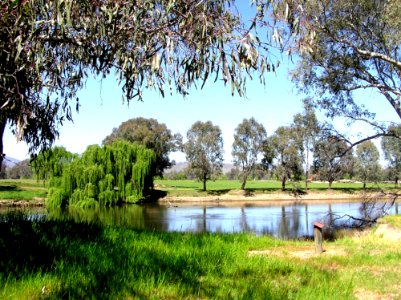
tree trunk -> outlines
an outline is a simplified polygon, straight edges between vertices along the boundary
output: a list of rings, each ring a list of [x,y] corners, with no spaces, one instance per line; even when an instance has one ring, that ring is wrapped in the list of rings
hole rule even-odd
[[[203,179],[203,191],[206,191],[206,184],[207,178],[206,174],[204,174]]]
[[[309,174],[308,169],[305,173],[305,190],[308,191],[308,182],[309,178],[308,177]]]
[[[307,142],[306,148],[307,149],[306,152],[305,171],[305,190],[308,191],[309,168],[309,142]]]
[[[1,172],[3,164],[3,161],[5,154],[3,154],[3,138],[4,132],[6,125],[6,121],[1,120],[3,118],[0,118],[0,173]]]
[[[363,189],[366,189],[366,181],[364,181],[363,184]]]
[[[286,177],[283,177],[282,180],[282,191],[285,191],[286,183]]]
[[[241,186],[241,190],[245,190],[246,181],[247,181],[248,174],[244,174]]]
[[[332,188],[332,186],[333,180],[329,180],[329,185],[328,189],[331,190]]]

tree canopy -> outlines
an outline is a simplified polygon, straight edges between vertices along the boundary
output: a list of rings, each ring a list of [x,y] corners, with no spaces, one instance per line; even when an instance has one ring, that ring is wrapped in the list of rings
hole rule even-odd
[[[56,177],[61,177],[63,170],[64,166],[70,163],[79,156],[75,154],[71,153],[61,146],[57,146],[50,149],[44,150],[39,153],[39,154],[32,158],[31,163],[32,168],[35,175],[38,180],[47,180]]]
[[[401,140],[398,138],[390,136],[387,136],[382,138],[381,144],[382,148],[385,158],[389,163],[389,169],[391,177],[393,178],[396,184],[398,184],[398,181],[401,175]],[[394,136],[401,136],[401,126],[390,126],[388,131],[395,132]]]
[[[248,177],[252,171],[256,168],[258,159],[258,155],[262,153],[264,143],[267,137],[265,128],[264,128],[263,124],[257,122],[253,117],[249,119],[245,119],[239,124],[235,130],[234,137],[234,141],[232,147],[232,154],[235,167],[236,166],[240,166],[242,170],[242,180],[241,189],[245,189],[246,182]]]
[[[378,150],[375,145],[372,141],[365,141],[357,146],[356,153],[355,171],[356,175],[363,182],[363,186],[365,189],[367,181],[373,181],[377,182],[380,178],[381,172],[380,162],[379,164],[380,155]]]
[[[293,118],[293,122],[292,127],[294,131],[295,137],[299,142],[299,150],[301,155],[304,168],[305,180],[305,185],[307,191],[308,189],[309,174],[310,164],[313,160],[313,151],[319,134],[321,129],[321,125],[318,121],[316,116],[315,111],[310,99],[304,99],[304,105],[303,112],[296,114]]]
[[[0,4],[0,133],[2,137],[6,124],[10,126],[19,139],[26,141],[32,153],[40,147],[48,148],[58,135],[58,126],[66,120],[71,120],[73,108],[79,109],[81,102],[77,95],[78,90],[83,87],[90,73],[104,77],[114,72],[123,90],[125,100],[143,99],[142,91],[146,88],[158,90],[163,96],[166,92],[175,90],[178,94],[187,95],[190,87],[205,83],[209,76],[231,84],[233,93],[243,94],[247,76],[254,70],[268,71],[269,60],[257,50],[263,46],[253,33],[254,29],[245,26],[234,6],[234,0],[205,1],[167,0],[140,1],[104,0],[21,1],[7,0]],[[2,141],[0,147],[2,153]]]
[[[358,96],[359,91],[370,91],[377,95],[374,106],[388,105],[401,119],[401,108],[400,104],[401,90],[401,24],[401,3],[397,0],[382,1],[368,0],[320,0],[305,2],[300,6],[292,5],[293,15],[302,19],[303,29],[298,31],[298,40],[302,41],[303,45],[298,67],[292,76],[303,91],[308,92],[313,95],[317,105],[326,110],[328,116],[345,116],[355,120],[362,120],[373,126],[378,131],[374,135],[361,139],[358,143],[366,139],[388,134],[387,128],[375,120],[375,110],[367,107],[366,96],[361,100]]]
[[[302,156],[301,158],[302,141],[297,137],[293,128],[281,126],[277,129],[273,135],[269,137],[264,145],[264,156],[263,161],[266,166],[272,165],[277,176],[281,180],[282,186],[282,190],[285,190],[287,180],[290,179],[299,180],[302,173]]]
[[[187,133],[187,141],[184,145],[184,149],[188,163],[189,161],[189,168],[190,172],[194,173],[197,178],[198,179],[203,182],[203,190],[206,190],[206,182],[212,178],[212,176],[220,173],[223,165],[223,141],[221,129],[210,121],[204,122],[198,121],[191,126]]]
[[[96,206],[111,206],[123,202],[137,202],[146,197],[148,193],[153,186],[153,176],[152,171],[155,160],[155,153],[145,147],[125,141],[118,141],[110,145],[106,145],[102,147],[95,145],[89,146],[82,156],[74,159],[63,167],[62,173],[58,180],[54,180],[49,191],[49,198],[47,204],[54,207],[60,207],[71,205],[83,207]]]
[[[354,163],[354,158],[351,150],[350,152],[347,143],[337,136],[330,135],[330,132],[324,132],[320,136],[315,146],[314,153],[315,151],[314,166],[315,171],[319,174],[320,178],[329,182],[329,188],[331,188],[333,181],[340,178],[352,170]]]
[[[118,140],[124,140],[142,145],[148,149],[152,149],[156,153],[155,175],[162,176],[165,169],[171,167],[172,163],[169,158],[170,151],[171,152],[179,150],[182,142],[182,136],[179,134],[172,134],[171,132],[164,123],[160,123],[154,118],[147,119],[139,117],[140,118],[134,118],[122,123],[118,128],[114,128],[111,134],[104,139],[103,144],[110,144]]]

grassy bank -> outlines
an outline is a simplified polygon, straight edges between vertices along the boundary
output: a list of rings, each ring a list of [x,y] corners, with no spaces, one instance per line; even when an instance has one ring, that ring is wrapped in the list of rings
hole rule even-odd
[[[283,194],[281,190],[281,183],[278,181],[252,181],[248,181],[245,192],[240,191],[240,182],[236,180],[223,180],[209,181],[207,185],[207,191],[202,191],[202,183],[195,180],[155,180],[156,197],[161,197],[165,196],[172,197],[208,197],[231,196],[235,198],[242,196],[260,196],[267,195],[269,199],[280,193]],[[34,180],[0,180],[0,205],[6,205],[10,204],[15,205],[21,204],[25,205],[34,204],[32,205],[43,204],[43,199],[47,197],[47,189],[43,182]],[[291,196],[295,193],[302,196],[311,195],[324,195],[328,193],[330,198],[333,195],[339,194],[347,196],[358,196],[363,190],[363,183],[353,182],[337,182],[333,183],[332,189],[328,191],[328,184],[323,182],[314,182],[309,184],[309,190],[306,195],[304,182],[292,183],[287,183],[287,189],[284,193]],[[375,191],[382,189],[389,191],[398,191],[398,189],[394,189],[394,184],[372,184],[367,185],[366,191]],[[252,200],[250,197],[246,200]]]
[[[47,189],[44,185],[43,182],[39,182],[35,180],[0,180],[0,199],[4,200],[21,201],[27,201],[34,200],[40,198],[45,198],[47,195]]]
[[[401,274],[401,249],[398,241],[393,242],[371,233],[357,238],[348,237],[324,245],[326,252],[318,256],[313,254],[313,242],[281,241],[265,236],[257,236],[250,234],[212,234],[164,233],[130,230],[119,227],[102,227],[92,224],[50,220],[28,220],[23,214],[1,216],[0,229],[0,299],[78,298],[118,299],[351,299],[363,295],[372,295],[389,299],[401,297],[401,287],[399,281]],[[401,223],[401,217],[392,217],[391,222],[397,226]]]

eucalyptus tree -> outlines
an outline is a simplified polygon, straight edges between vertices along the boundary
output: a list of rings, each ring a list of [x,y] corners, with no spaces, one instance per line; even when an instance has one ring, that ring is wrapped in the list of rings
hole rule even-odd
[[[29,159],[26,159],[15,164],[14,166],[7,168],[6,173],[6,178],[15,179],[31,179],[33,174],[31,166]]]
[[[375,107],[387,107],[389,111],[393,110],[401,120],[401,108],[400,103],[401,87],[401,4],[399,0],[380,1],[372,0],[319,0],[317,1],[293,1],[292,5],[288,4],[287,20],[296,20],[299,25],[293,30],[295,43],[300,51],[299,65],[293,73],[293,77],[303,91],[313,95],[317,106],[325,110],[329,117],[344,116],[357,121],[364,121],[373,126],[376,132],[357,141],[348,143],[353,146],[366,140],[394,133],[387,131],[387,127],[375,120]],[[365,90],[375,95],[374,106],[369,108],[369,99],[366,95]]]
[[[151,149],[156,153],[155,175],[162,176],[165,169],[173,166],[168,155],[172,152],[181,149],[182,137],[179,133],[173,135],[164,123],[159,123],[157,120],[152,118],[148,119],[140,117],[123,122],[118,128],[114,128],[111,134],[104,139],[103,144],[110,144],[117,140],[124,140],[135,143],[140,144],[149,149]]]
[[[203,184],[203,190],[206,191],[206,182],[221,172],[223,164],[223,155],[224,151],[223,146],[223,139],[221,129],[210,121],[204,122],[196,121],[187,132],[187,141],[184,145],[184,151],[186,155],[186,158],[189,164],[189,170],[196,175],[196,176]]]
[[[381,176],[381,167],[379,162],[380,156],[379,152],[377,148],[373,142],[369,140],[362,143],[357,146],[356,151],[355,173],[360,180],[362,180],[364,190],[366,187],[366,181],[373,181],[377,182]]]
[[[320,125],[317,119],[313,105],[310,99],[304,99],[304,105],[303,112],[299,113],[294,116],[292,126],[297,139],[299,139],[300,150],[303,164],[304,168],[305,182],[305,187],[308,191],[309,172],[311,163],[313,160],[313,150],[320,132]]]
[[[398,181],[401,175],[401,139],[394,137],[390,136],[386,136],[382,138],[381,144],[384,154],[385,158],[388,162],[389,173],[390,173],[394,180],[396,185],[398,184]],[[395,136],[401,136],[401,125],[397,126],[390,126],[388,130],[394,133]]]
[[[294,131],[291,127],[287,127],[281,126],[276,130],[274,134],[267,139],[264,146],[264,156],[263,160],[265,165],[271,164],[275,171],[276,175],[280,178],[283,192],[285,189],[287,180],[290,179],[299,180],[302,173],[302,159],[300,150],[301,148],[301,144]]]
[[[257,122],[253,117],[249,119],[245,119],[239,124],[235,130],[234,137],[234,141],[232,147],[232,153],[234,165],[241,168],[242,172],[241,177],[242,177],[241,190],[245,189],[246,182],[248,177],[251,173],[257,167],[258,157],[262,152],[264,143],[267,137],[265,128],[264,128],[263,124]]]
[[[328,181],[330,190],[333,182],[348,173],[352,172],[354,164],[354,158],[352,153],[352,149],[350,150],[346,142],[339,137],[334,135],[321,134],[315,146],[315,155],[313,169],[319,174],[320,178]]]
[[[89,75],[105,77],[113,72],[122,88],[124,100],[143,99],[143,90],[147,88],[159,91],[161,95],[174,90],[181,95],[187,95],[190,88],[198,83],[203,86],[208,78],[222,79],[225,83],[231,85],[232,91],[243,95],[246,79],[255,70],[262,76],[265,71],[272,70],[269,55],[262,54],[267,47],[256,36],[256,27],[246,25],[241,19],[240,13],[235,9],[234,0],[205,1],[167,0],[134,1],[112,0],[51,0],[47,1],[37,0],[21,1],[3,0],[0,5],[0,138],[7,124],[20,140],[27,142],[31,154],[41,148],[48,148],[57,137],[59,125],[66,120],[71,120],[74,108],[78,110],[81,103],[77,93],[84,86]],[[3,151],[2,139],[0,139],[0,155]]]

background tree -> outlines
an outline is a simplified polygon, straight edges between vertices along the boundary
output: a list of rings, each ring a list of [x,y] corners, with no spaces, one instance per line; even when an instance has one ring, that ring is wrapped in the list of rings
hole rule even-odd
[[[308,190],[309,172],[311,164],[311,161],[313,161],[313,150],[315,146],[317,138],[319,134],[320,130],[320,125],[317,119],[312,102],[308,99],[304,99],[304,105],[303,112],[295,115],[293,119],[293,125],[294,133],[299,141],[301,155],[303,163],[304,168],[305,182],[305,189]]]
[[[354,162],[354,158],[352,154],[352,150],[349,150],[348,144],[340,138],[336,136],[329,136],[322,134],[316,144],[314,152],[315,154],[314,166],[315,172],[318,172],[320,177],[324,180],[327,180],[329,183],[329,188],[331,190],[332,184],[335,180],[340,178],[351,171],[353,167]]]
[[[169,160],[169,155],[171,152],[179,150],[182,142],[182,137],[179,133],[173,135],[164,123],[160,123],[156,120],[152,118],[148,119],[140,118],[131,119],[121,124],[118,128],[114,128],[111,134],[104,139],[103,144],[110,144],[117,140],[124,140],[142,145],[147,148],[152,150],[156,153],[155,175],[162,176],[165,169],[171,167],[173,163]]]
[[[254,171],[257,166],[258,156],[262,152],[264,143],[267,137],[265,128],[262,124],[257,122],[253,117],[249,119],[244,119],[238,126],[235,130],[234,137],[234,141],[232,147],[232,153],[234,165],[241,167],[242,172],[241,176],[242,178],[241,189],[244,190],[248,176]]]
[[[373,181],[377,182],[381,176],[381,167],[379,162],[380,156],[379,152],[377,148],[373,142],[369,140],[362,143],[357,146],[356,151],[355,172],[358,179],[362,180],[364,190],[366,187],[366,181]]]
[[[199,180],[203,182],[203,190],[206,191],[206,182],[212,178],[212,176],[219,174],[221,172],[223,164],[223,142],[222,133],[220,129],[217,125],[213,125],[211,121],[203,122],[199,121],[194,123],[187,133],[187,141],[184,146],[184,149],[189,166],[190,171],[194,173]]]
[[[244,25],[234,7],[234,0],[209,0],[198,2],[182,0],[138,1],[107,0],[99,1],[84,0],[46,1],[34,0],[30,1],[4,0],[0,7],[0,138],[6,126],[10,126],[19,139],[26,141],[32,153],[41,147],[49,148],[58,135],[58,125],[72,118],[73,107],[78,109],[80,102],[77,93],[84,85],[88,75],[93,74],[105,77],[113,71],[122,88],[125,100],[142,99],[143,88],[155,89],[163,96],[166,90],[174,90],[181,95],[186,95],[191,86],[199,83],[203,86],[210,74],[230,85],[233,91],[243,95],[246,76],[251,76],[252,70],[261,70],[260,74],[271,69],[270,60],[262,54],[264,45],[255,36],[256,27]],[[4,151],[0,139],[0,154]]]
[[[282,190],[285,191],[287,180],[292,179],[296,180],[300,179],[302,172],[302,158],[300,153],[301,145],[299,140],[295,134],[294,130],[290,127],[284,127],[282,126],[277,129],[273,135],[268,138],[264,146],[264,159],[263,157],[264,164],[271,164],[275,170],[276,175],[280,178],[282,185]]]
[[[382,138],[381,144],[385,159],[388,161],[388,172],[392,177],[396,185],[398,184],[398,181],[401,175],[401,140],[396,137],[386,136]],[[388,130],[390,132],[394,132],[394,136],[401,136],[401,126],[390,126]]]

